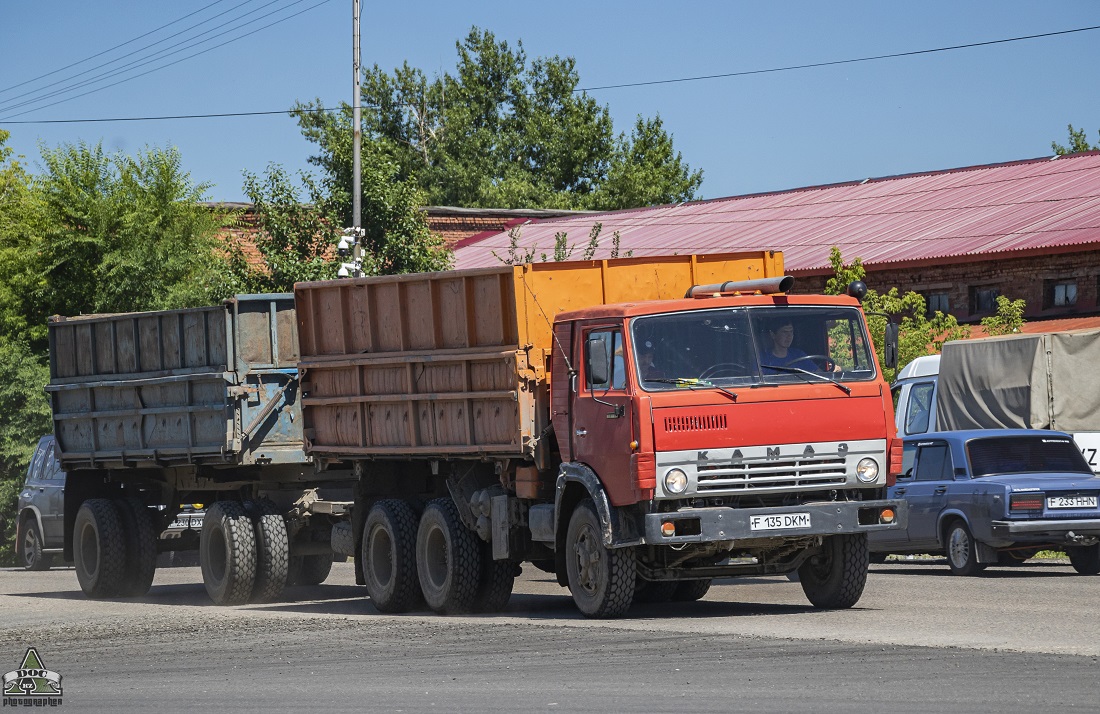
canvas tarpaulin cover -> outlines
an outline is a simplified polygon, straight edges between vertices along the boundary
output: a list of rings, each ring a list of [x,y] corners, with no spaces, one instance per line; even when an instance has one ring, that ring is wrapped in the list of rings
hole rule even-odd
[[[977,340],[956,341],[945,344],[941,357],[937,395],[937,416],[939,428],[947,430],[978,428],[1046,428],[1073,432],[1100,430],[1100,418],[1096,411],[1100,401],[1100,330],[1080,330],[1060,333],[1015,335]]]

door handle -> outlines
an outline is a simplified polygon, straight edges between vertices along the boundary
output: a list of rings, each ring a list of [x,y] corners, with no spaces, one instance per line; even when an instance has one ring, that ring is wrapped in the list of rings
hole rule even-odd
[[[576,436],[583,437],[587,435],[587,429],[583,428],[577,428],[575,431]]]
[[[943,487],[937,487],[934,492],[934,494],[939,495],[943,494],[947,491],[947,487],[945,486]]]
[[[895,489],[894,494],[896,496],[900,496],[905,494],[906,490],[907,489],[903,488],[899,488],[901,489]]]

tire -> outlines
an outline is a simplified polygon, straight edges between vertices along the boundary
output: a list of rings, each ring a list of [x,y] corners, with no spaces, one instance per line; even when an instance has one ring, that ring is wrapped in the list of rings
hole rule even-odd
[[[680,583],[676,581],[648,581],[637,577],[633,601],[635,603],[666,603],[671,601]]]
[[[676,590],[671,598],[673,602],[691,602],[700,600],[707,594],[712,584],[712,579],[703,579],[701,580],[687,580],[678,582]]]
[[[1066,551],[1072,566],[1077,573],[1083,575],[1095,575],[1100,573],[1100,544],[1095,544],[1091,546],[1075,546],[1067,547]]]
[[[408,502],[396,499],[387,499],[376,502],[369,511],[364,523],[361,548],[364,580],[372,603],[381,613],[400,613],[409,611],[420,604],[421,596],[416,557],[418,515]]]
[[[289,565],[289,540],[285,521],[274,503],[268,499],[245,502],[245,509],[252,522],[256,543],[256,562],[255,577],[250,601],[261,603],[271,602],[280,598],[287,584]]]
[[[481,569],[477,594],[475,600],[475,611],[481,613],[498,613],[505,609],[513,591],[515,578],[520,574],[520,565],[512,560],[494,560],[492,556],[492,544],[480,542],[481,554]]]
[[[889,554],[882,552],[876,553],[869,553],[869,563],[878,565],[885,564]]]
[[[944,538],[945,551],[950,569],[953,574],[963,576],[971,576],[978,575],[986,567],[977,561],[977,551],[976,544],[969,530],[963,521],[955,519],[948,526]]]
[[[79,584],[86,595],[91,598],[103,598],[116,597],[124,586],[126,570],[126,555],[121,520],[115,505],[110,499],[87,499],[77,512],[74,524],[74,563]]]
[[[124,582],[119,593],[121,597],[141,597],[148,593],[155,575],[157,556],[157,533],[152,516],[145,504],[136,499],[119,499],[114,501],[122,526],[126,553]]]
[[[807,559],[798,569],[798,575],[805,595],[815,607],[825,609],[841,609],[853,607],[859,600],[865,587],[868,571],[869,558],[866,536],[862,534],[827,536],[821,552]]]
[[[36,521],[33,516],[27,519],[25,532],[19,544],[20,560],[24,568],[29,571],[42,571],[50,569],[50,558],[43,553],[43,537]]]
[[[200,537],[200,563],[204,584],[213,602],[218,605],[238,605],[247,603],[252,594],[256,576],[256,547],[255,532],[252,522],[241,503],[230,501],[218,501],[207,509]]]
[[[462,524],[456,506],[448,496],[428,502],[420,518],[416,542],[416,563],[422,592],[427,605],[434,611],[441,614],[460,614],[472,612],[475,608],[481,576],[481,552],[477,536]]]
[[[636,554],[631,548],[609,549],[603,545],[601,523],[594,504],[589,497],[578,504],[570,519],[566,536],[566,568],[569,588],[578,609],[586,616],[592,618],[614,618],[625,614],[633,602],[636,582]]]

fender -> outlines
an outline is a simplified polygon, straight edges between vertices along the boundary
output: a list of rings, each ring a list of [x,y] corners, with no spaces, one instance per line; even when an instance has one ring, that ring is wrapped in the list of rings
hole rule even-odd
[[[567,525],[563,521],[562,500],[569,483],[581,483],[594,502],[603,530],[603,542],[606,547],[618,548],[645,544],[641,531],[630,512],[611,506],[604,487],[595,472],[588,466],[582,463],[563,463],[560,467],[555,489],[555,540],[560,548],[564,546],[564,535]]]
[[[44,541],[45,537],[45,533],[39,509],[32,505],[25,508],[20,514],[16,521],[16,535],[15,544],[18,552],[23,536],[24,521],[30,520],[23,515],[29,512],[35,521],[39,532]],[[45,543],[43,542],[42,546],[45,551]]]

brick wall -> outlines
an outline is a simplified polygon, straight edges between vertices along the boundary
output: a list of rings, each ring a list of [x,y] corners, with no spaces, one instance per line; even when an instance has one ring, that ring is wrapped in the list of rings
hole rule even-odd
[[[1085,250],[1080,252],[1013,258],[990,258],[967,263],[928,265],[899,269],[869,267],[866,279],[869,288],[882,292],[896,286],[902,293],[911,290],[923,293],[927,300],[931,294],[945,295],[950,311],[962,322],[976,321],[990,313],[975,309],[976,290],[993,289],[1012,299],[1023,298],[1027,304],[1025,315],[1029,320],[1099,313],[1098,284],[1100,280],[1100,250]],[[822,291],[828,276],[794,274],[797,279],[795,293],[810,293]],[[1057,283],[1067,285],[1059,291],[1063,302],[1067,302],[1073,286],[1076,290],[1075,305],[1053,305]]]

